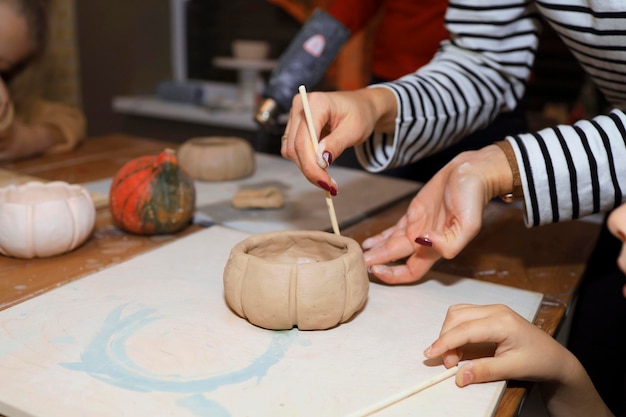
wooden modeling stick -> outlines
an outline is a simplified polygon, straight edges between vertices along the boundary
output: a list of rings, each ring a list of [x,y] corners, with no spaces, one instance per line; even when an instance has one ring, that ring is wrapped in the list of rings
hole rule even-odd
[[[299,86],[299,92],[302,99],[304,112],[310,135],[313,145],[316,154],[318,150],[318,140],[313,124],[311,112],[306,92],[306,89],[304,85]],[[330,217],[334,233],[339,236],[340,234],[339,228],[333,203],[330,193],[327,191],[325,191],[326,202]]]
[[[444,371],[437,375],[412,387],[406,389],[358,411],[350,414],[346,417],[363,417],[368,416],[408,397],[447,379],[455,375],[461,365],[457,365]]]

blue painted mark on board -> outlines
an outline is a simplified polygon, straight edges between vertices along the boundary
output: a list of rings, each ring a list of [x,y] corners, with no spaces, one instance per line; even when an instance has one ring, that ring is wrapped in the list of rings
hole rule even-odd
[[[215,401],[210,400],[199,394],[194,394],[189,397],[183,398],[175,402],[180,406],[188,409],[200,417],[230,417],[230,413]]]
[[[138,365],[127,355],[125,344],[135,332],[148,324],[160,319],[155,309],[145,308],[122,318],[126,305],[122,305],[108,315],[102,327],[82,353],[80,362],[59,364],[67,369],[84,372],[99,380],[125,389],[143,392],[158,391],[176,393],[187,393],[192,395],[177,401],[179,405],[189,409],[197,415],[202,417],[210,415],[218,417],[230,415],[227,411],[217,403],[207,399],[201,394],[212,391],[222,386],[234,384],[256,378],[260,379],[267,374],[269,369],[283,358],[290,345],[295,341],[298,333],[296,329],[285,331],[273,331],[271,341],[267,349],[246,366],[220,375],[197,379],[174,378],[170,375],[165,376],[156,374]]]

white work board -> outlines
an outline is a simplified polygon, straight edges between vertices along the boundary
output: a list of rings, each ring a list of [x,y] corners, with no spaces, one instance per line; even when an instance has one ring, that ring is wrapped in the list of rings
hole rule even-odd
[[[261,233],[270,231],[299,229],[306,230],[331,230],[331,223],[323,190],[309,182],[293,162],[279,156],[255,153],[256,169],[252,176],[238,180],[210,182],[195,180],[197,212],[200,216],[229,227],[251,233]],[[332,199],[340,228],[345,227],[362,219],[369,214],[406,196],[416,194],[422,184],[418,182],[368,173],[362,170],[337,166],[331,166],[328,171],[338,185],[338,195]],[[236,192],[242,188],[262,188],[268,186],[276,186],[285,197],[285,206],[279,209],[256,209],[246,210],[236,209],[231,206],[231,201]],[[110,178],[103,180],[84,184],[90,191],[108,195],[111,182]]]
[[[448,306],[457,303],[505,303],[531,321],[535,316],[542,298],[540,294],[465,278],[434,274],[417,285],[390,286],[371,283],[368,303],[353,320],[326,331],[272,331],[256,327],[230,311],[223,298],[222,273],[232,246],[249,235],[215,225],[61,287],[0,312],[0,413],[10,417],[127,416],[188,416],[237,417],[241,416],[330,417],[347,415],[442,372],[444,366],[426,364],[421,352],[436,338]],[[505,385],[504,381],[458,388],[451,378],[379,412],[376,416],[449,416],[482,417],[492,416]]]

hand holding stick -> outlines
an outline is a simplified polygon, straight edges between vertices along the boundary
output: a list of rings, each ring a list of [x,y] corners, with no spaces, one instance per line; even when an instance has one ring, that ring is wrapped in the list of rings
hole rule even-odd
[[[312,117],[305,86],[301,85],[299,88],[299,92],[301,96],[306,119],[311,139],[316,154],[318,150],[318,138],[313,125]],[[330,217],[334,233],[339,236],[340,234],[339,228],[333,203],[330,193],[327,191],[325,191],[326,202]]]

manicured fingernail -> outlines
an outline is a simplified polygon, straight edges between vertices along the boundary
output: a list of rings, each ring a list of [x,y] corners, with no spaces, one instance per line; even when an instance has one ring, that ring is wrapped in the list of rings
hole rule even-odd
[[[432,247],[432,241],[429,239],[425,237],[419,237],[415,239],[415,242],[420,245],[427,247]]]
[[[473,378],[471,372],[464,372],[462,378],[463,386],[465,386],[471,383]]]
[[[425,349],[423,353],[425,357],[430,357],[430,353],[432,349],[432,345],[429,346],[429,347]]]
[[[318,181],[318,185],[326,191],[331,192],[332,195],[331,187],[325,182],[320,180]]]
[[[327,164],[329,166],[332,164],[333,160],[333,156],[328,151],[324,151],[322,155],[324,160]]]
[[[337,184],[334,179],[331,178],[331,188],[330,192],[332,196],[336,196],[338,192],[337,189]]]

